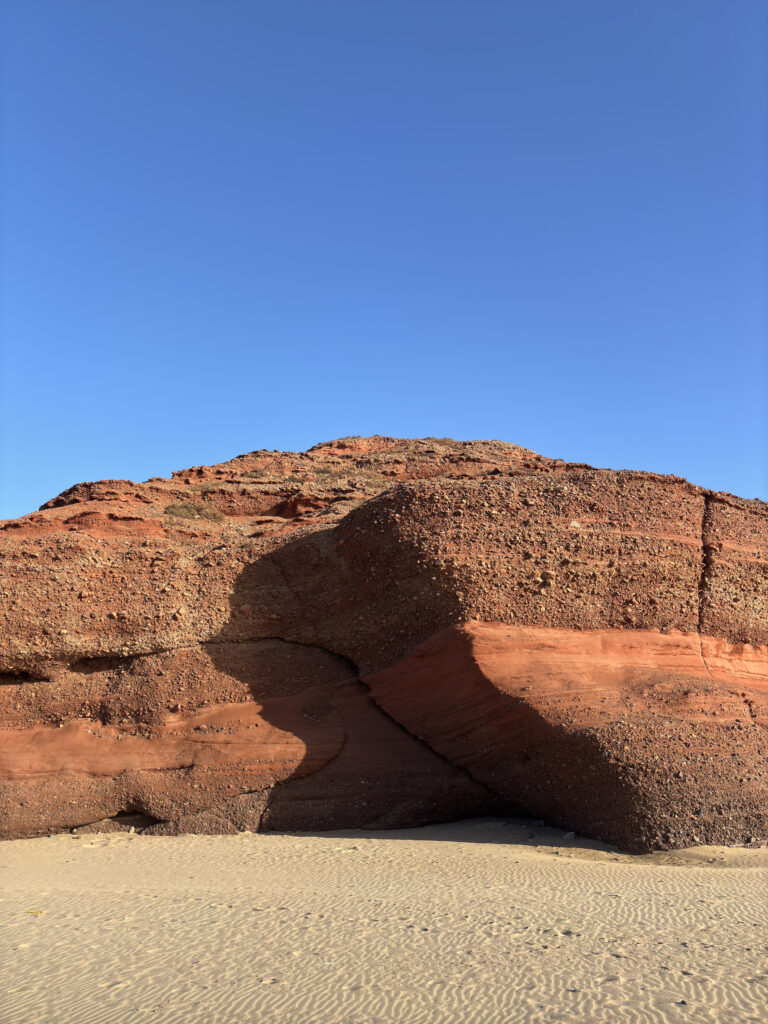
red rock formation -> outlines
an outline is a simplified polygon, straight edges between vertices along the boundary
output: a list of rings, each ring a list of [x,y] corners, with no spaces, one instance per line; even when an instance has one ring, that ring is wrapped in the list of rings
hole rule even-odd
[[[568,465],[504,443],[369,438],[338,441],[300,453],[260,452],[138,484],[123,480],[77,485],[30,516],[0,524],[2,638],[0,644],[0,811],[4,836],[28,835],[139,813],[154,831],[402,825],[481,812],[509,803],[635,849],[765,836],[765,691],[758,684],[768,640],[768,510],[764,504],[706,492],[677,478]],[[520,627],[535,627],[574,663],[571,687],[540,651],[530,672],[544,688],[525,698],[511,667],[532,656],[521,639]],[[489,745],[472,723],[488,698],[494,709],[487,728],[508,727],[501,774],[480,770],[460,741],[469,728],[478,752]],[[521,699],[530,721],[547,721],[539,756],[552,781],[545,793],[517,766],[530,745],[515,724]],[[603,813],[561,766],[570,760],[601,780]],[[701,743],[687,736],[692,726],[682,686],[721,710],[696,724]],[[613,650],[610,673],[584,637],[599,637]],[[471,619],[506,631],[503,645],[479,625],[457,630]],[[709,749],[710,768],[689,769],[698,746]],[[693,673],[679,668],[701,640],[706,663],[696,654]],[[432,730],[434,702],[448,713],[444,731]],[[681,771],[686,785],[661,786],[662,766],[674,780]],[[425,691],[413,702],[410,675]],[[357,677],[371,679],[375,704]]]
[[[520,803],[537,816],[637,851],[695,842],[739,844],[764,831],[768,777],[768,647],[751,647],[701,635],[620,630],[568,630],[472,622],[437,634],[393,666],[366,678],[374,700],[412,733],[494,791]]]

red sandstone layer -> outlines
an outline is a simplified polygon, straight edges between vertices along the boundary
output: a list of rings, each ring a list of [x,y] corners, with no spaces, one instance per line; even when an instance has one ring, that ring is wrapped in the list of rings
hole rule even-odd
[[[495,792],[546,819],[636,850],[691,843],[736,844],[768,836],[768,649],[691,634],[668,634],[621,631],[571,631],[474,622],[443,631],[393,666],[365,679],[377,704],[429,746]]]

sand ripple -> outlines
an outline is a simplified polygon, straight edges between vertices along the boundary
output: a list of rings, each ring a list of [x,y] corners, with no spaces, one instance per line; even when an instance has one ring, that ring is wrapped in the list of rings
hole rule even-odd
[[[293,1024],[495,1024],[517,1022],[765,1024],[768,984],[768,851],[701,850],[667,857],[630,858],[536,827],[487,820],[387,834],[204,837],[68,836],[3,844],[0,848],[3,932],[0,997],[1,1024],[135,1024],[224,1024],[246,1022]]]

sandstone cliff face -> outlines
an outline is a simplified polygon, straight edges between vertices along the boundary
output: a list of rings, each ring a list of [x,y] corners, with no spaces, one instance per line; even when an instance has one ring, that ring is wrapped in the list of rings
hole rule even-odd
[[[365,679],[376,702],[417,736],[494,791],[519,803],[539,817],[636,851],[707,841],[731,844],[742,843],[745,830],[756,835],[765,825],[768,701],[753,694],[768,691],[768,653],[698,634],[605,630],[582,631],[473,622],[441,632],[394,665]],[[756,727],[759,706],[763,728]]]
[[[705,491],[677,478],[568,465],[501,442],[369,438],[336,441],[301,453],[256,452],[213,467],[199,467],[142,484],[116,480],[75,486],[28,517],[0,524],[2,635],[0,639],[0,823],[7,838],[77,827],[119,828],[124,821],[155,832],[408,825],[514,807],[635,849],[767,839],[768,613],[768,506]]]

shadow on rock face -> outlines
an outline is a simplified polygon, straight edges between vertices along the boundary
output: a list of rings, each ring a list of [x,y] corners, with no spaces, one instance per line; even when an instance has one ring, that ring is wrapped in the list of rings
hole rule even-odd
[[[242,568],[228,597],[230,618],[216,639],[224,641],[266,636],[314,646],[344,657],[361,672],[377,671],[409,653],[414,646],[440,630],[466,618],[460,582],[456,579],[452,560],[436,550],[429,532],[417,530],[409,513],[410,490],[398,486],[354,510],[332,528],[299,535],[267,554],[250,560],[244,551]]]
[[[705,842],[735,843],[761,833],[759,808],[765,789],[765,730],[757,727],[754,708],[763,706],[759,695],[746,702],[727,684],[741,655],[724,642],[704,637],[716,658],[721,644],[726,667],[722,681],[711,678],[697,633],[479,625],[486,664],[478,669],[478,636],[465,651],[467,608],[455,561],[444,554],[432,528],[420,531],[418,517],[401,514],[417,500],[431,500],[429,492],[397,487],[355,510],[333,529],[298,536],[271,553],[244,563],[229,598],[230,619],[206,650],[217,669],[247,683],[264,721],[264,752],[258,767],[251,766],[247,791],[216,807],[218,831],[224,814],[233,826],[276,829],[388,828],[437,822],[516,808],[638,852]],[[731,786],[722,775],[736,764],[746,782]],[[524,657],[532,657],[527,676],[508,680]],[[460,638],[457,649],[439,639],[446,635]],[[470,582],[482,594],[481,573]]]
[[[360,679],[356,660],[385,664],[391,650],[407,651],[415,640],[433,631],[435,622],[455,621],[460,609],[450,591],[442,586],[436,569],[387,533],[384,552],[352,514],[335,529],[298,537],[267,556],[245,563],[230,596],[230,620],[206,649],[216,669],[247,683],[263,719],[265,744],[260,767],[252,767],[251,791],[235,797],[209,812],[220,828],[222,814],[236,827],[289,830],[359,827],[402,827],[507,810],[509,805],[408,732],[374,704]],[[412,565],[412,574],[392,571],[404,563]],[[419,615],[418,608],[429,608],[429,615]]]
[[[397,664],[366,678],[374,700],[451,761],[499,794],[515,800],[537,817],[638,853],[703,844],[730,845],[768,839],[764,813],[768,784],[768,736],[755,719],[758,706],[768,715],[768,702],[759,684],[760,662],[740,646],[692,634],[639,633],[621,630],[577,631],[474,622],[440,632]],[[768,678],[767,658],[762,673]]]
[[[152,817],[151,833],[402,827],[509,810],[502,798],[551,821],[620,842],[625,849],[706,841],[731,842],[765,834],[767,650],[731,642],[743,634],[711,617],[730,592],[701,550],[713,514],[699,491],[642,476],[588,472],[567,479],[398,485],[352,510],[334,526],[309,531],[293,520],[282,532],[180,553],[162,570],[173,586],[150,585],[145,558],[131,558],[137,594],[147,605],[144,645],[125,650],[109,624],[95,631],[88,656],[48,665],[32,678],[6,678],[8,723],[0,756],[5,779],[0,797],[5,836],[111,820],[119,828],[126,813]],[[187,613],[180,614],[151,601],[166,590],[183,592]],[[503,633],[452,646],[444,637],[477,628]],[[616,509],[645,531],[625,536]]]
[[[499,801],[461,769],[449,764],[375,706],[359,678],[358,666],[373,670],[408,652],[414,644],[461,617],[455,590],[443,566],[397,525],[397,508],[373,501],[347,516],[336,528],[296,535],[270,554],[247,543],[226,553],[226,566],[240,565],[227,596],[215,590],[232,573],[206,572],[206,557],[198,561],[185,586],[187,606],[194,606],[193,587],[210,586],[206,605],[228,604],[228,617],[217,633],[197,642],[194,634],[151,654],[96,656],[56,668],[55,676],[35,684],[41,708],[29,728],[24,720],[9,733],[20,748],[18,758],[8,749],[0,797],[5,835],[16,836],[101,823],[110,828],[127,827],[125,814],[144,815],[142,830],[152,834],[221,833],[260,828],[399,827],[499,810]]]

